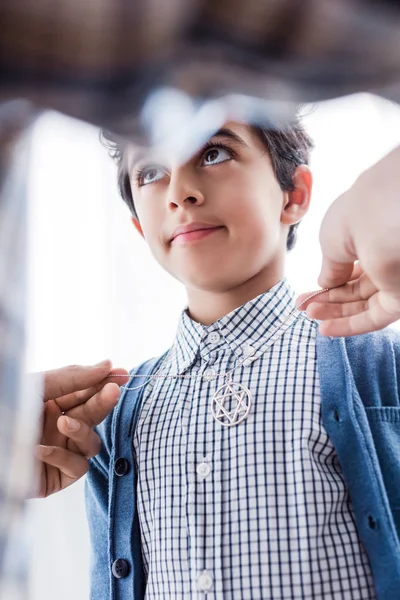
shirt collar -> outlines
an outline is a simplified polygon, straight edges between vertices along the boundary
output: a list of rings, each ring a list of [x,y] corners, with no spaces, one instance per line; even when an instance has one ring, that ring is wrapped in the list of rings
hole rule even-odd
[[[170,356],[171,374],[183,373],[193,364],[198,354],[205,358],[211,352],[229,348],[238,358],[243,360],[247,357],[251,360],[257,359],[298,317],[299,313],[294,310],[294,292],[285,278],[271,289],[234,310],[211,325],[205,326],[195,322],[188,316],[187,311],[183,312],[180,319],[174,344]]]

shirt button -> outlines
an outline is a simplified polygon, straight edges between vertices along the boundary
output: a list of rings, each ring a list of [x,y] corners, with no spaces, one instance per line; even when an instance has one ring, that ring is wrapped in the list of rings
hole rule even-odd
[[[124,559],[119,559],[115,560],[112,566],[112,573],[115,578],[120,579],[125,577],[129,574],[130,566],[129,568],[129,563]]]
[[[203,374],[203,379],[207,381],[210,381],[215,378],[216,375],[216,371],[214,370],[215,369],[209,368],[205,370]]]
[[[201,462],[197,467],[197,474],[204,479],[207,478],[211,471],[211,467],[209,463],[205,462]]]
[[[208,342],[215,345],[216,344],[219,342],[221,337],[219,333],[217,332],[211,332],[207,337],[207,342]]]
[[[243,364],[243,366],[247,367],[251,365],[252,365],[253,361],[251,358],[248,358],[244,360],[242,364]]]
[[[208,592],[212,590],[213,586],[213,579],[211,575],[211,574],[204,570],[199,576],[198,579],[197,583],[197,587],[199,591]]]
[[[243,348],[243,354],[245,358],[248,358],[254,355],[256,351],[256,349],[252,346],[250,344],[246,343]]]
[[[117,476],[120,477],[124,476],[129,470],[129,465],[130,467],[128,460],[124,458],[118,458],[115,462],[114,467],[114,471]]]

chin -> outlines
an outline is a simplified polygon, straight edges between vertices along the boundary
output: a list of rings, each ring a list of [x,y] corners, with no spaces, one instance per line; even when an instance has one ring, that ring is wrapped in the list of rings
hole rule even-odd
[[[187,274],[178,278],[186,287],[212,293],[224,293],[237,287],[243,283],[245,279],[241,278],[239,281],[237,277],[231,276],[226,272],[220,272],[224,270],[219,268],[217,273],[211,273],[210,269],[202,271],[198,270],[195,273]]]

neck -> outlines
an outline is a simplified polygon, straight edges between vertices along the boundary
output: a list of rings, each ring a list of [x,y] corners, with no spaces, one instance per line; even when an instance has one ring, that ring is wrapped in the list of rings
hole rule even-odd
[[[187,288],[188,302],[188,311],[189,315],[193,320],[206,326],[210,325],[227,314],[263,293],[267,292],[283,278],[283,269],[277,269],[271,272],[271,268],[267,268],[248,280],[238,285],[223,291],[208,291],[191,288]]]

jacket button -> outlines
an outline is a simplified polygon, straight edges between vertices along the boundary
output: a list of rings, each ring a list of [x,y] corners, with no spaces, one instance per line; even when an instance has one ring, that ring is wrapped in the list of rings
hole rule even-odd
[[[118,579],[120,579],[125,577],[129,574],[130,566],[129,568],[129,563],[124,559],[118,558],[120,559],[115,560],[112,566],[112,574]]]
[[[128,460],[124,458],[118,458],[115,463],[114,465],[114,469],[115,473],[118,477],[121,477],[125,475],[129,470],[129,465],[130,467]]]

